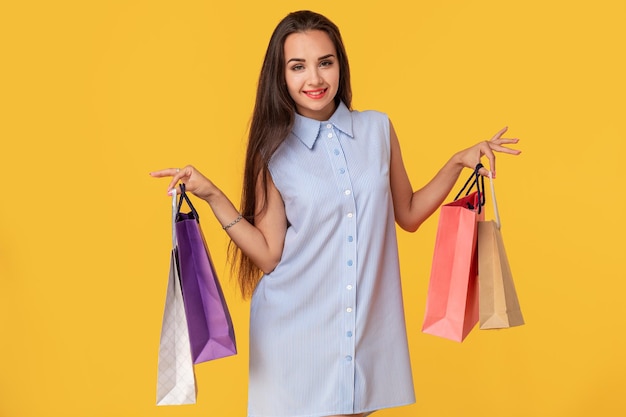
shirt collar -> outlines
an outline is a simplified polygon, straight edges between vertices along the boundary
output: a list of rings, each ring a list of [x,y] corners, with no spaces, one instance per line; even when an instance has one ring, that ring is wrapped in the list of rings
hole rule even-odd
[[[354,138],[352,128],[352,116],[350,111],[342,101],[339,105],[329,120],[324,122],[312,119],[296,114],[292,133],[297,137],[310,149],[312,149],[315,142],[319,135],[322,125],[331,124],[338,130],[342,132],[351,138]]]

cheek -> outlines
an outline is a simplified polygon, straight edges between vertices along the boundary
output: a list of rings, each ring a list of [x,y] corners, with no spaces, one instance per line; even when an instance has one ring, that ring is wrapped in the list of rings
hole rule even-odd
[[[296,76],[290,75],[292,76],[286,75],[285,80],[287,87],[288,90],[291,95],[298,93],[301,87],[301,83],[298,77]]]
[[[288,89],[291,90],[293,86],[294,82],[293,77],[291,77],[289,73],[285,73],[285,82],[287,86]]]
[[[335,85],[336,86],[338,86],[340,77],[339,71],[334,71],[328,76],[327,81]]]
[[[290,96],[294,97],[294,90],[295,92],[293,85],[291,83],[287,82],[287,90]]]

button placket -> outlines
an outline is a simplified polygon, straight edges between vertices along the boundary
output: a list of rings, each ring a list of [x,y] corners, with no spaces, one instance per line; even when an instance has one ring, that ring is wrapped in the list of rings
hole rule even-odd
[[[342,184],[344,205],[346,212],[344,218],[345,263],[342,283],[343,301],[345,309],[344,316],[344,333],[341,353],[344,357],[344,365],[346,381],[349,385],[346,397],[353,399],[355,394],[354,389],[356,366],[356,337],[355,337],[358,307],[357,304],[357,261],[356,242],[357,238],[356,231],[356,204],[352,187],[350,183],[350,178],[349,171],[346,170],[346,175],[339,176],[346,179]]]
[[[342,315],[343,329],[341,336],[341,344],[340,358],[343,362],[343,371],[346,384],[345,389],[346,398],[353,398],[354,394],[355,363],[356,329],[357,306],[356,301],[357,288],[356,274],[358,261],[356,250],[357,239],[356,228],[356,204],[348,166],[341,144],[341,133],[333,129],[333,125],[329,123],[322,126],[321,136],[325,138],[324,142],[335,176],[342,204],[343,216],[341,231],[344,235],[344,261],[338,289],[342,292],[340,309],[337,313]]]

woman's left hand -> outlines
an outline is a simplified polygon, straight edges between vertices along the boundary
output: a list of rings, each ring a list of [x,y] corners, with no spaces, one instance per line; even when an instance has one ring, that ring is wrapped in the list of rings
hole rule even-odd
[[[522,151],[503,146],[518,143],[519,139],[515,138],[505,138],[501,136],[509,129],[505,127],[499,131],[488,141],[483,141],[456,154],[459,162],[465,167],[474,169],[484,155],[489,160],[489,169],[484,167],[479,170],[480,175],[488,176],[490,170],[494,179],[496,176],[496,160],[494,152],[500,152],[518,156]]]

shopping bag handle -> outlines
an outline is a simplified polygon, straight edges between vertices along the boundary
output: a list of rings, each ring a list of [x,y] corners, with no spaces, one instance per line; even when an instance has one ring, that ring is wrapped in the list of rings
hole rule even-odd
[[[176,234],[176,229],[175,225],[176,217],[178,212],[177,201],[176,188],[175,188],[171,191],[172,199],[172,248],[175,248],[177,243]]]
[[[194,219],[198,222],[199,222],[199,216],[196,210],[186,193],[185,188],[185,184],[181,182],[180,186],[180,190],[181,192],[178,204],[177,210],[177,214],[180,213],[180,210],[182,206],[183,200],[187,202],[187,204],[191,210],[191,212],[193,215]]]
[[[489,178],[491,194],[492,196],[493,208],[495,219],[497,229],[500,230],[501,226],[501,223],[499,213],[495,192],[494,184],[491,171],[489,173]]]
[[[465,196],[469,195],[475,185],[477,189],[478,199],[478,213],[480,214],[485,203],[484,187],[484,177],[479,174],[479,170],[483,167],[482,163],[478,163],[472,173],[454,199],[454,200],[458,200],[461,195],[466,188]],[[468,203],[468,208],[472,210],[476,208]],[[467,188],[468,184],[473,180],[469,188]]]

